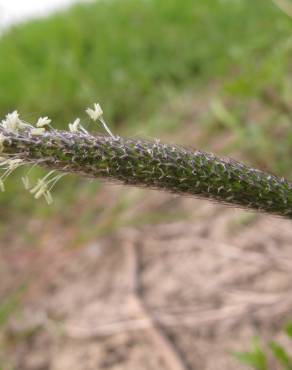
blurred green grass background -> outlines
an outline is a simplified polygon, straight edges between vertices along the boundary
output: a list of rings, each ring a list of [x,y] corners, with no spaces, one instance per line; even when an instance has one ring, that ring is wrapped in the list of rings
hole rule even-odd
[[[13,27],[3,34],[0,40],[0,112],[2,116],[16,108],[25,120],[33,122],[40,116],[47,115],[54,119],[54,127],[63,128],[77,116],[85,118],[84,109],[96,101],[101,102],[112,130],[120,135],[159,136],[163,139],[184,130],[183,109],[177,111],[175,105],[180,96],[192,98],[185,105],[194,103],[208,87],[211,94],[203,99],[206,105],[204,119],[194,122],[189,118],[188,123],[201,128],[205,136],[205,149],[213,150],[211,143],[214,136],[231,135],[232,139],[222,150],[226,155],[236,151],[251,164],[289,177],[292,142],[291,118],[292,114],[291,56],[292,52],[292,20],[278,9],[270,0],[206,0],[202,1],[184,0],[106,0],[85,4],[80,4],[45,19],[35,20]],[[55,192],[56,203],[50,208],[41,202],[36,202],[22,188],[19,171],[7,181],[7,191],[0,194],[1,218],[2,225],[16,215],[33,214],[42,217],[66,210],[65,205],[98,190],[98,182],[86,185],[86,181],[67,176]],[[32,176],[35,180],[41,175],[42,171],[34,169]]]

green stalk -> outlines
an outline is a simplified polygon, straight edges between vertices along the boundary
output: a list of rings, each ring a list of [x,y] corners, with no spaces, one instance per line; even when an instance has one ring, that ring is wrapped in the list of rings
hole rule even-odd
[[[151,141],[105,136],[93,136],[89,134],[52,130],[40,135],[32,135],[28,129],[19,134],[3,131],[2,156],[12,156],[25,162],[68,173],[76,173],[82,176],[94,178],[100,177],[130,185],[165,190],[173,193],[205,198],[228,204],[292,218],[292,184],[286,180],[247,166],[234,160],[220,157],[197,150],[192,150],[175,145],[163,144],[159,140]]]

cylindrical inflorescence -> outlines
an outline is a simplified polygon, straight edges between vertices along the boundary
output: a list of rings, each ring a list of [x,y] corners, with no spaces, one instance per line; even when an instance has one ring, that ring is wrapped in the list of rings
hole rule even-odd
[[[161,143],[159,140],[148,141],[107,136],[94,136],[83,133],[72,133],[64,131],[48,131],[41,135],[32,135],[29,130],[20,135],[4,132],[4,136],[2,154],[11,155],[29,163],[36,163],[44,167],[70,173],[76,173],[89,177],[101,177],[126,184],[166,190],[175,193],[207,198],[220,202],[267,212],[292,218],[292,184],[286,180],[247,166],[231,159],[223,158],[197,150],[191,150],[183,147]]]

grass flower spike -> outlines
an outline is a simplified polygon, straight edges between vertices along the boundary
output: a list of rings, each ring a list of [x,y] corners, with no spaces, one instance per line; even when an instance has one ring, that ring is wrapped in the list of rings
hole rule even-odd
[[[28,176],[22,179],[25,187],[36,198],[44,197],[50,205],[52,201],[51,191],[59,180],[67,173],[75,173],[85,177],[92,178],[102,177],[112,182],[119,182],[127,185],[140,186],[168,191],[178,194],[182,194],[205,198],[215,201],[235,206],[253,209],[292,218],[292,184],[284,179],[247,166],[231,159],[218,157],[213,154],[162,143],[158,140],[150,141],[135,139],[127,139],[115,136],[107,129],[108,136],[100,135],[95,136],[87,132],[80,124],[80,119],[76,119],[69,127],[69,131],[61,131],[50,128],[34,127],[21,121],[17,112],[12,112],[0,125],[0,145],[2,158],[0,165],[5,170],[0,179],[0,188],[4,190],[4,181],[18,167],[24,165],[37,165],[51,170],[46,176],[38,181],[35,186],[31,188]],[[99,105],[95,103],[94,110],[88,108],[87,112],[93,120],[102,120],[102,111]],[[61,172],[56,175],[55,171]]]

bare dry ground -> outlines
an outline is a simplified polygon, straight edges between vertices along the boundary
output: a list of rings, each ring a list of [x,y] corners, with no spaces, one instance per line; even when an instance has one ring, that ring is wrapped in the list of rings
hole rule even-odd
[[[43,247],[22,250],[21,255],[17,249],[1,247],[0,273],[3,278],[0,291],[2,298],[16,281],[22,281],[29,272],[31,277],[29,288],[22,302],[23,309],[11,316],[1,335],[5,348],[5,358],[18,370],[72,370],[118,369],[223,370],[246,369],[231,356],[234,351],[249,349],[251,339],[255,334],[266,338],[275,337],[283,342],[280,330],[284,322],[292,317],[292,230],[290,221],[263,215],[257,215],[193,199],[177,197],[152,191],[130,189],[129,192],[137,192],[142,200],[128,212],[133,212],[133,218],[150,210],[154,214],[162,211],[184,214],[182,221],[159,223],[152,222],[145,226],[124,226],[108,236],[96,239],[78,248],[66,248],[71,233],[50,231],[42,239]],[[271,369],[276,369],[276,365],[271,363]]]

